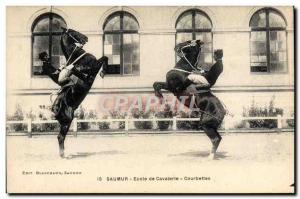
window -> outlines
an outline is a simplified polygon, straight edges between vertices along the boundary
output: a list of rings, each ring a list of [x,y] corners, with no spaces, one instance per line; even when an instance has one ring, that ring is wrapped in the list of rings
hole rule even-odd
[[[198,66],[201,66],[205,68],[210,66],[213,60],[212,45],[212,25],[211,21],[207,15],[203,12],[199,10],[193,9],[194,10],[189,10],[181,14],[177,20],[176,25],[176,44],[189,40],[192,40],[199,39],[204,42],[204,44],[202,50],[200,54],[200,58],[198,62]]]
[[[134,16],[126,12],[121,11],[113,14],[109,16],[104,25],[104,55],[108,57],[108,64],[109,64],[107,73],[110,74],[133,75],[139,74],[139,37],[138,32],[139,26],[137,21]]]
[[[61,64],[65,62],[65,58],[62,52],[60,44],[60,37],[62,32],[61,27],[66,27],[66,23],[63,18],[56,14],[52,13],[47,13],[38,17],[33,24],[32,29],[32,69],[33,75],[44,75],[42,69],[42,63],[38,57],[39,53],[45,51],[49,54],[51,61],[52,65],[58,68]]]
[[[256,12],[252,17],[250,21],[251,33],[250,39],[251,61],[251,72],[263,72],[267,73],[278,72],[287,72],[287,62],[286,39],[286,25],[285,21],[279,12],[273,9],[269,8],[265,8]]]

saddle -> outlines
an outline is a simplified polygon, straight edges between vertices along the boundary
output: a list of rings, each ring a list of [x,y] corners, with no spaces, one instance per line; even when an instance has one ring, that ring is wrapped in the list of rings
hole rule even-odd
[[[186,92],[193,95],[196,94],[204,93],[208,92],[212,92],[211,91],[210,87],[205,85],[206,86],[204,86],[197,84],[192,84],[188,86],[185,90],[185,92]]]
[[[190,80],[187,77],[187,75],[192,74],[194,73],[175,68],[168,72],[166,76],[168,87],[170,90],[172,92],[176,94],[191,95],[202,93],[210,92],[210,86],[206,84],[200,85],[202,84],[195,84]]]
[[[60,68],[60,72],[58,78],[58,82],[60,85],[64,85],[65,83],[70,81],[74,81],[75,84],[77,82],[79,78],[83,79],[82,76],[82,75],[84,75],[79,72],[76,73],[76,69],[75,66],[76,62],[82,58],[82,57],[86,55],[86,52],[83,53],[75,59],[72,63],[68,64],[69,61],[72,56],[71,55],[67,61],[67,66],[63,66]],[[72,75],[74,74],[75,71],[76,76]],[[71,77],[72,76],[74,77]]]

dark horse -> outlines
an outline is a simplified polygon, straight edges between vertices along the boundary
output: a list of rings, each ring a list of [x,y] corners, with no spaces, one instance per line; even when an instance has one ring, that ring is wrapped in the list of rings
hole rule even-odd
[[[63,80],[61,80],[60,75],[61,70],[55,68],[51,65],[50,60],[46,52],[40,53],[39,57],[43,62],[43,72],[49,76],[54,82],[61,86],[61,88],[52,106],[52,110],[60,125],[60,130],[58,138],[60,156],[64,158],[64,142],[74,116],[74,112],[86,97],[96,77],[102,66],[103,75],[107,66],[108,58],[104,56],[98,60],[92,55],[83,51],[82,46],[89,40],[86,36],[74,30],[62,28],[63,30],[61,37],[61,48],[69,66],[73,65],[69,72]]]
[[[198,61],[198,57],[201,50],[201,45],[203,44],[200,40],[196,40],[196,45],[190,45],[191,41],[184,42],[186,46],[182,51],[183,56],[178,62],[175,67],[166,74],[166,82],[155,82],[153,85],[155,91],[155,95],[160,98],[164,97],[161,92],[161,89],[167,90],[173,93],[179,100],[181,96],[186,96],[188,100],[185,101],[184,105],[191,109],[190,104],[194,95],[194,103],[192,104],[192,108],[196,108],[199,110],[192,113],[193,117],[199,117],[200,121],[199,125],[210,139],[213,145],[210,154],[210,158],[214,158],[218,147],[222,139],[220,135],[217,130],[222,122],[224,118],[226,112],[222,104],[216,96],[211,93],[210,87],[202,88],[198,88],[187,78],[189,74],[192,74],[196,68],[195,66]],[[214,53],[214,57],[216,61],[213,66],[222,67],[222,50],[216,50]],[[199,89],[198,92],[190,93],[186,92],[190,87],[194,88]]]

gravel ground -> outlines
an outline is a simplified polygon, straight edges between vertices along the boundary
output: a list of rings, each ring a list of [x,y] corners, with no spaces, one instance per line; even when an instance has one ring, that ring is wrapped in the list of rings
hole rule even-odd
[[[224,135],[215,160],[209,160],[208,156],[211,145],[209,140],[204,134],[173,134],[161,135],[157,134],[141,135],[80,135],[76,137],[69,136],[66,140],[66,159],[59,158],[56,136],[36,136],[29,138],[22,136],[7,136],[7,174],[8,192],[78,192],[82,193],[89,192],[160,192],[177,192],[214,193],[236,192],[243,193],[271,193],[285,192],[290,193],[294,191],[294,187],[290,186],[294,181],[294,138],[293,133],[259,133],[237,134],[232,133]],[[116,177],[124,177],[116,181]],[[56,172],[56,174],[49,174],[49,172]],[[71,175],[67,172],[75,172]]]

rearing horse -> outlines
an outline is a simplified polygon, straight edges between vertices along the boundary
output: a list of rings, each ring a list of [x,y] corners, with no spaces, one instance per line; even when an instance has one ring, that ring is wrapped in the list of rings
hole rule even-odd
[[[63,30],[60,43],[62,51],[67,61],[67,65],[70,69],[63,79],[60,74],[63,70],[57,69],[52,66],[49,58],[46,52],[40,53],[40,58],[43,62],[43,72],[49,76],[53,81],[61,86],[61,88],[52,106],[52,110],[60,125],[60,131],[57,137],[59,145],[60,156],[64,158],[64,142],[74,116],[74,112],[86,97],[94,81],[96,76],[101,68],[102,66],[102,73],[103,75],[108,64],[108,58],[104,56],[98,60],[92,55],[86,52],[81,47],[88,41],[88,37],[74,30],[62,28]]]
[[[182,44],[186,46],[184,49],[182,47],[182,58],[178,62],[175,67],[166,74],[166,82],[155,82],[153,85],[155,91],[155,95],[160,98],[164,98],[161,92],[162,89],[172,92],[181,102],[180,97],[185,95],[188,99],[186,100],[184,105],[189,108],[191,108],[190,105],[193,95],[195,100],[192,108],[196,108],[199,110],[197,112],[193,112],[193,114],[200,115],[200,120],[199,124],[206,134],[210,139],[212,143],[212,147],[210,155],[210,158],[214,158],[218,147],[222,139],[220,135],[217,130],[222,122],[226,113],[226,112],[222,104],[218,98],[212,94],[209,87],[204,88],[202,87],[199,88],[188,79],[188,75],[193,74],[197,69],[195,65],[197,64],[199,56],[201,49],[201,45],[203,44],[200,40],[196,40],[195,45],[191,45],[191,40]],[[222,68],[222,59],[221,61],[223,55],[222,50],[216,50],[214,53],[214,57],[216,61],[212,67],[216,66]],[[187,91],[192,89],[193,93],[187,92]],[[179,50],[175,48],[175,51]]]

